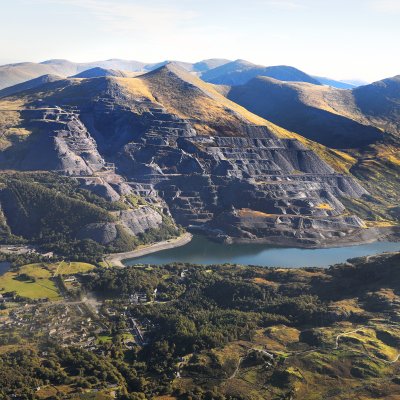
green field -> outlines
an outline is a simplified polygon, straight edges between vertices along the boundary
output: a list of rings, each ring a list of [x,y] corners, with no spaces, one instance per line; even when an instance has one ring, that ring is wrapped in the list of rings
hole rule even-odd
[[[57,275],[71,275],[79,273],[85,273],[94,269],[95,267],[94,265],[86,263],[80,262],[64,262],[64,261],[59,263],[52,266],[52,269],[54,269],[54,274]]]
[[[50,300],[58,300],[61,298],[59,292],[51,278],[58,275],[71,275],[79,273],[84,273],[92,270],[97,267],[91,264],[80,262],[61,262],[54,264],[38,263],[34,264],[30,264],[23,266],[16,272],[8,272],[0,277],[0,293],[11,292],[15,292],[20,296],[32,299],[47,298]],[[21,278],[22,273],[26,277]]]
[[[0,277],[0,293],[11,292],[15,292],[20,296],[32,299],[47,298],[54,301],[61,298],[59,293],[53,281],[51,280],[52,274],[43,264],[32,264],[21,267],[18,272],[8,272],[1,276]],[[24,274],[32,279],[21,280],[17,278],[22,274]]]
[[[110,343],[112,342],[112,336],[106,335],[100,335],[98,338],[98,342],[99,344]]]

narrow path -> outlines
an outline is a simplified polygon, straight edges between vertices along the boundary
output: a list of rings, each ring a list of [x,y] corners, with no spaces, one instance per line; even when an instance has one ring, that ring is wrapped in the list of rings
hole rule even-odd
[[[367,325],[365,326],[361,326],[351,331],[341,333],[336,336],[335,341],[335,345],[332,350],[339,350],[339,344],[340,338],[360,331],[363,329],[373,329],[376,327]],[[354,349],[350,351],[352,351],[360,354],[374,361],[380,361],[387,364],[394,364],[400,360],[400,353],[392,360],[386,360],[378,357],[372,356],[366,352],[359,351]],[[299,352],[291,352],[287,355],[290,357],[317,352],[318,352],[322,349],[309,349],[311,350],[306,350]],[[235,370],[231,376],[227,380],[234,379],[237,375],[240,369],[241,364],[245,356],[242,356],[239,360],[238,364]],[[399,328],[399,325],[387,324],[386,326],[394,327]],[[252,350],[260,351],[258,350],[260,349],[252,348],[248,350],[248,354]]]
[[[354,333],[356,333],[364,328],[367,328],[367,326],[363,326],[348,332],[344,332],[340,334],[337,335],[335,339],[335,348],[334,346],[333,350],[337,350],[339,347],[339,339],[342,337],[344,337]]]
[[[372,356],[366,352],[364,352],[357,350],[352,350],[352,351],[363,355],[367,357],[372,360],[379,361],[380,361],[387,364],[393,364],[399,361],[400,357],[400,353],[397,354],[397,355],[392,361],[383,359],[379,357]],[[360,331],[363,329],[375,329],[373,328],[375,327],[366,325],[367,326],[362,326],[354,330],[347,332],[342,333],[336,336],[335,342],[335,346],[333,350],[335,350],[339,349],[339,338],[344,337]],[[400,327],[397,325],[388,325],[386,326],[396,327]]]
[[[238,373],[240,369],[241,364],[245,356],[243,356],[239,358],[238,364],[235,370],[231,376],[226,379],[229,380],[230,380],[235,378]]]

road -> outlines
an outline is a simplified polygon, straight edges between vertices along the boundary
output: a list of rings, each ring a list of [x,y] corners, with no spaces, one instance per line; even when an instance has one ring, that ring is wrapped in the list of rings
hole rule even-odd
[[[104,260],[114,266],[125,267],[125,266],[122,262],[123,260],[135,258],[139,257],[163,250],[169,249],[182,246],[188,243],[192,240],[192,236],[190,233],[186,233],[177,238],[152,244],[147,246],[142,246],[135,250],[129,252],[108,254]]]
[[[334,350],[340,349],[339,348],[339,341],[341,337],[344,337],[363,330],[364,329],[374,329],[374,326],[370,326],[366,325],[367,326],[362,326],[354,330],[347,332],[342,333],[336,336]],[[363,355],[374,361],[380,361],[387,364],[393,364],[399,361],[400,357],[400,353],[398,353],[396,357],[391,361],[383,359],[378,357],[372,356],[366,352],[364,352],[357,350],[353,350],[353,351]],[[388,326],[400,328],[399,327],[398,325],[386,325]]]

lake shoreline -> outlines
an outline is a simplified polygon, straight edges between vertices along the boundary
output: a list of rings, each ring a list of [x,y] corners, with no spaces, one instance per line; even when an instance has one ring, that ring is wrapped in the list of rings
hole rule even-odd
[[[129,266],[139,264],[147,264],[162,265],[170,263],[183,263],[203,265],[222,264],[227,263],[231,264],[252,265],[271,267],[293,268],[316,267],[326,268],[332,265],[345,262],[349,259],[395,251],[400,251],[400,243],[393,241],[375,241],[367,244],[365,243],[358,245],[350,243],[336,247],[314,248],[285,247],[274,244],[256,243],[237,243],[229,244],[213,241],[203,235],[194,234],[192,240],[186,245],[175,249],[171,248],[159,251],[159,248],[152,247],[150,251],[146,251],[146,255],[136,257],[130,260],[125,260],[124,265]]]
[[[115,253],[109,254],[105,257],[105,261],[109,263],[114,266],[123,267],[127,266],[122,262],[147,255],[161,251],[183,246],[187,244],[192,240],[193,236],[192,234],[187,232],[177,238],[171,239],[164,241],[142,246],[132,251],[119,253]]]
[[[400,228],[396,226],[390,227],[372,227],[363,229],[348,236],[332,238],[329,242],[316,243],[312,240],[293,237],[272,236],[259,238],[241,238],[226,236],[215,236],[212,232],[198,229],[197,233],[206,236],[209,240],[228,245],[239,244],[262,244],[276,247],[285,248],[312,249],[322,249],[337,248],[353,246],[358,246],[378,242],[388,241],[393,242],[400,242]]]

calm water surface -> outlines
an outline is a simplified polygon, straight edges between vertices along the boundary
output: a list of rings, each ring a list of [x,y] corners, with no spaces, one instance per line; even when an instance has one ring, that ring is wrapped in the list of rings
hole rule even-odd
[[[142,263],[158,265],[175,262],[184,262],[196,264],[215,264],[232,263],[265,266],[290,267],[296,268],[305,267],[327,267],[334,264],[343,262],[350,258],[377,254],[388,251],[400,251],[400,243],[384,242],[378,242],[354,246],[324,249],[305,249],[276,247],[263,244],[231,244],[231,245],[216,243],[203,236],[198,235],[194,235],[193,240],[186,245],[177,248],[165,250],[137,258],[125,261],[125,265],[133,265]]]
[[[3,273],[7,272],[11,265],[11,263],[9,262],[3,261],[5,262],[0,262],[0,275],[5,274]]]

